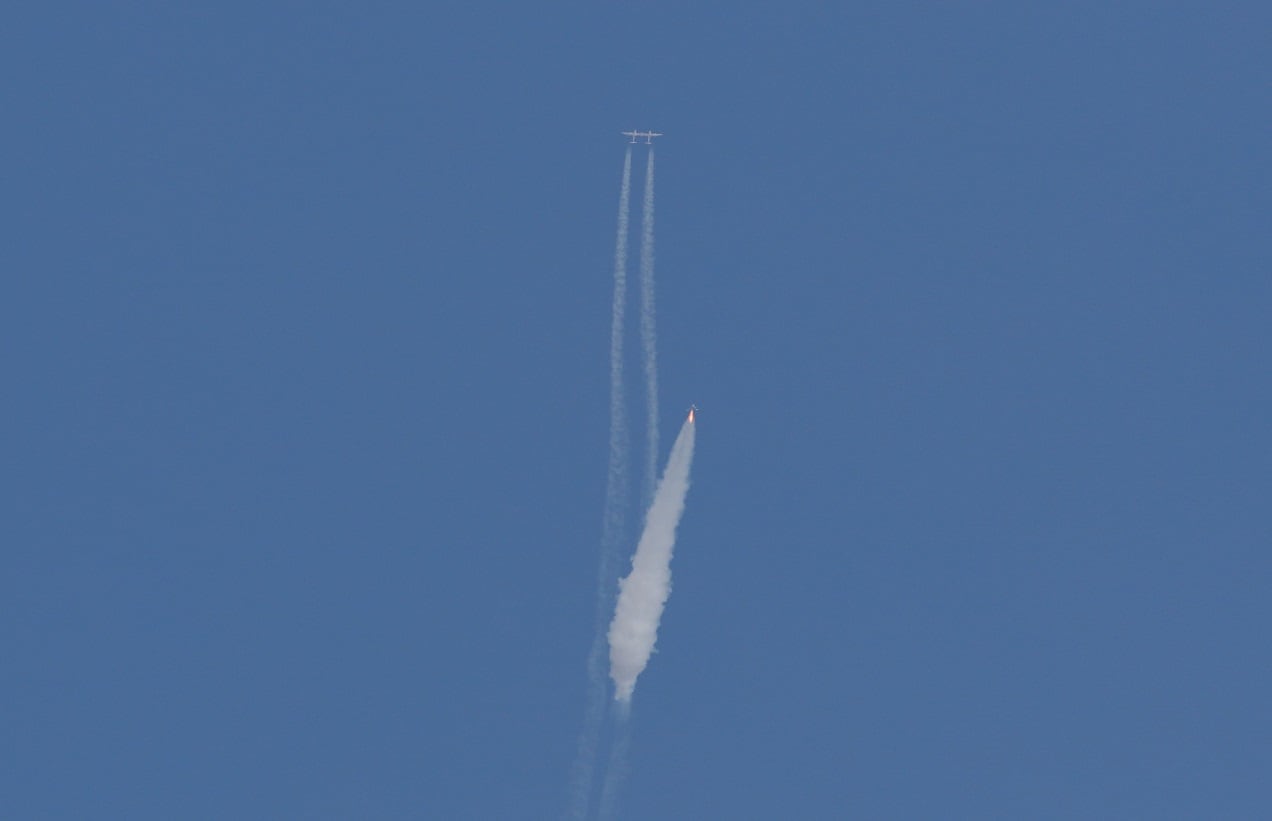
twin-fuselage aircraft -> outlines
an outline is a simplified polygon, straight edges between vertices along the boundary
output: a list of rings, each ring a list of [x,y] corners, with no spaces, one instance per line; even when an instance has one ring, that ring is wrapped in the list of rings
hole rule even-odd
[[[635,144],[638,138],[644,138],[647,145],[652,145],[652,139],[663,135],[662,133],[649,131],[623,131],[622,134],[631,138],[630,143]]]

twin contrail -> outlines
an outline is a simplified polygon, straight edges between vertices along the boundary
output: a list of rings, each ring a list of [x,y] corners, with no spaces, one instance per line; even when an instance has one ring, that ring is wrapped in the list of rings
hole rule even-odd
[[[620,592],[609,631],[611,675],[615,688],[615,699],[624,704],[630,703],[637,678],[644,669],[653,651],[658,627],[671,584],[670,566],[677,527],[683,513],[695,441],[695,426],[692,413],[682,427],[672,448],[665,471],[646,516],[645,525],[633,558],[631,573],[619,582]]]
[[[607,483],[604,503],[594,636],[587,662],[588,688],[584,721],[572,774],[570,818],[581,820],[585,818],[593,789],[596,762],[606,702],[606,687],[604,667],[605,641],[604,625],[613,597],[615,565],[619,548],[625,537],[626,517],[629,500],[627,455],[629,446],[624,395],[623,361],[624,321],[626,309],[626,272],[628,249],[631,152],[629,147],[624,159],[619,198],[614,264],[610,351],[610,429]]]
[[[625,776],[630,729],[627,719],[636,680],[647,664],[654,647],[658,625],[670,590],[670,565],[676,530],[684,508],[694,447],[694,415],[691,411],[676,440],[660,483],[657,479],[659,441],[654,256],[654,153],[650,148],[645,171],[640,250],[640,336],[646,399],[646,444],[641,498],[647,514],[628,577],[617,581],[617,551],[627,537],[627,513],[630,500],[628,469],[629,444],[624,391],[624,319],[626,304],[631,157],[628,147],[623,166],[614,261],[610,354],[610,430],[608,475],[604,511],[594,637],[588,660],[588,689],[584,725],[573,770],[570,819],[585,820],[593,797],[605,714],[606,690],[603,667],[606,638],[609,645],[610,675],[616,689],[608,760],[598,798],[598,818],[611,819],[617,807],[617,796]],[[634,142],[639,135],[651,145],[655,132],[625,132]],[[604,624],[612,606],[614,614],[606,633]],[[616,580],[620,592],[616,601],[613,593]]]

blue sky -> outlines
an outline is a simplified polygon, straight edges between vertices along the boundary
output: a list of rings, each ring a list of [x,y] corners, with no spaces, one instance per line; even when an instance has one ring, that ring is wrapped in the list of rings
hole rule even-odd
[[[658,651],[638,685],[622,818],[1242,818],[1267,812],[1272,719],[1267,708],[1272,384],[1268,6],[1257,3],[926,3],[216,4],[202,9],[122,2],[11,9],[2,39],[7,211],[0,304],[5,376],[4,721],[0,814],[11,818],[556,818],[562,812],[582,711],[605,477],[610,270],[623,129],[658,129],[658,330],[664,431],[673,433],[689,402],[702,406],[694,474]]]

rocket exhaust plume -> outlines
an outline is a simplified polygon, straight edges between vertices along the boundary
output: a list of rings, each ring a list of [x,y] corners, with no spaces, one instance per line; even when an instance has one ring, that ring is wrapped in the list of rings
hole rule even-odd
[[[628,438],[623,385],[623,357],[624,317],[626,310],[626,268],[628,252],[631,151],[628,147],[624,162],[620,189],[614,262],[610,357],[610,432],[607,483],[604,503],[594,636],[587,663],[588,684],[584,723],[572,772],[570,818],[582,821],[586,816],[595,776],[595,765],[606,704],[606,690],[604,678],[605,618],[612,602],[619,546],[624,538],[628,500]]]
[[[659,451],[658,399],[654,259],[654,151],[651,145],[647,156],[642,217],[642,238],[639,257],[641,297],[640,333],[643,352],[643,367],[646,391],[646,415],[647,429],[644,484],[642,490],[642,500],[646,509],[651,502],[657,477],[657,462]]]
[[[620,702],[630,702],[637,678],[644,669],[653,651],[660,619],[670,591],[670,566],[677,527],[683,513],[693,455],[696,424],[687,418],[674,443],[662,479],[655,492],[633,560],[631,573],[619,582],[620,591],[608,635],[610,648],[611,675],[615,688],[615,698]]]

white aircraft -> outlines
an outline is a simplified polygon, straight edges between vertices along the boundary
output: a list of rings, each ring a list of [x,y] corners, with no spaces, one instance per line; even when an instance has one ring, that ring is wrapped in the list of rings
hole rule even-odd
[[[663,133],[648,131],[623,131],[622,134],[631,138],[630,142],[633,144],[637,142],[637,137],[642,137],[646,139],[646,144],[652,145],[652,139],[659,136],[663,136]]]

